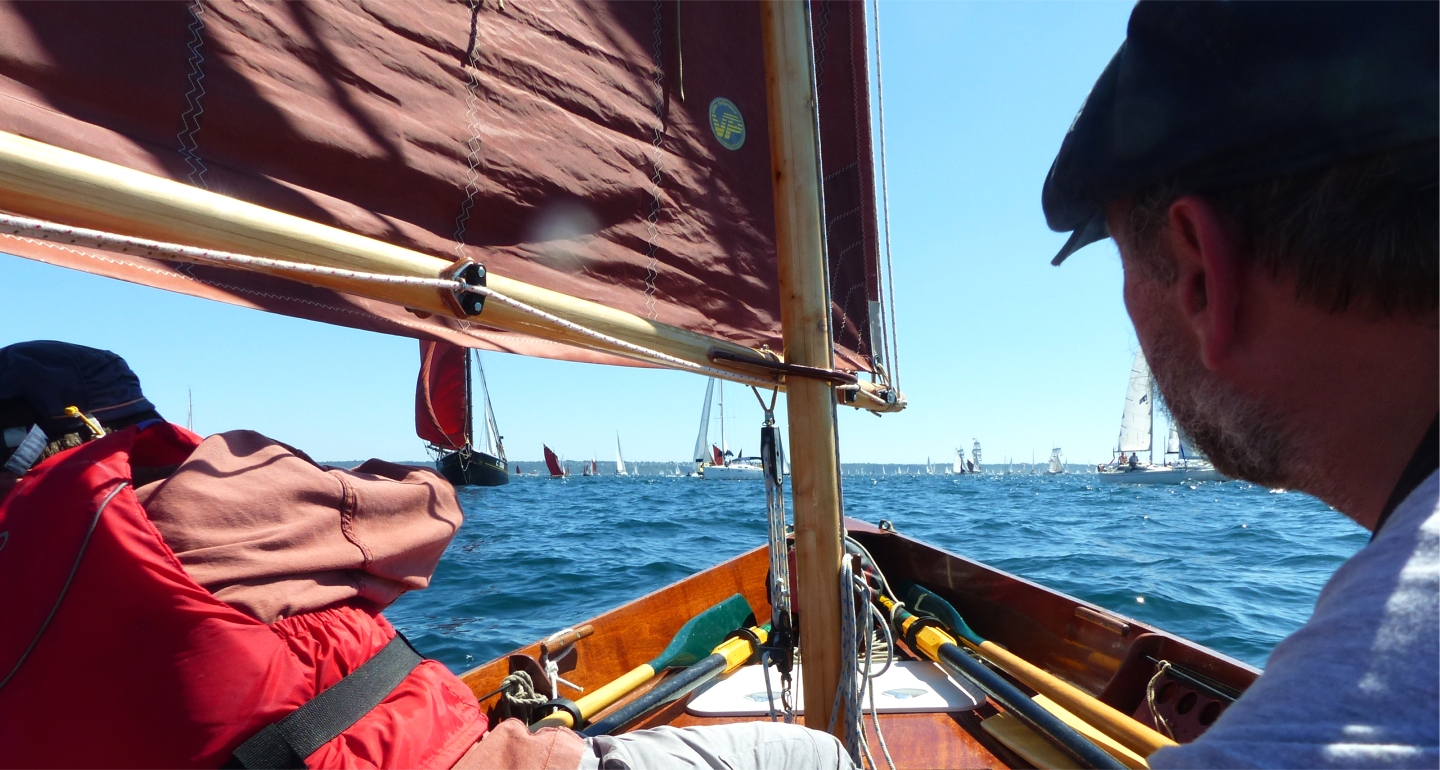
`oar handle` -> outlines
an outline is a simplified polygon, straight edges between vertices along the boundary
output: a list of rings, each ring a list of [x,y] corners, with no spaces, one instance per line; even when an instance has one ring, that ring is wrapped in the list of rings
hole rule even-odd
[[[915,648],[953,674],[962,677],[985,691],[988,696],[1084,767],[1106,770],[1125,770],[1126,766],[1071,727],[1042,707],[1013,685],[962,650],[951,636],[940,629],[933,620],[921,624],[922,619],[897,606],[883,595],[876,599],[893,618],[896,631]]]
[[[1034,665],[974,632],[955,608],[942,597],[918,585],[910,584],[904,591],[904,596],[915,613],[931,615],[962,644],[1084,721],[1129,750],[1145,757],[1164,747],[1178,745],[1174,741],[1062,679]]]
[[[647,692],[616,710],[584,730],[586,736],[608,735],[621,729],[652,711],[656,707],[683,697],[717,676],[731,672],[750,661],[754,656],[756,645],[768,641],[770,629],[768,625],[753,627],[723,642],[707,657],[665,680]]]
[[[648,663],[640,666],[586,695],[575,702],[583,720],[586,719],[611,705],[629,692],[655,676],[656,670]],[[574,727],[574,721],[570,713],[563,711],[556,711],[531,725],[532,732],[545,727]]]
[[[1043,670],[987,639],[977,646],[967,641],[965,645],[973,649],[1005,671],[1142,757],[1147,757],[1159,749],[1178,744],[1080,689]]]
[[[586,728],[582,733],[588,737],[612,734],[646,714],[656,707],[683,696],[721,673],[726,665],[726,657],[719,653],[713,653],[695,664],[670,677],[660,684]]]

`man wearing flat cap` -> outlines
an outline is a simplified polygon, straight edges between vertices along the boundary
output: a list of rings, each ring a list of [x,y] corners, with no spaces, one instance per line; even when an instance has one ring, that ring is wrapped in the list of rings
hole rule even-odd
[[[1061,146],[1043,189],[1043,207],[1051,229],[1073,233],[1053,263],[1108,235],[1117,243],[1124,271],[1124,299],[1158,386],[1183,432],[1228,476],[1311,493],[1373,533],[1371,542],[1341,567],[1321,592],[1311,620],[1276,647],[1262,676],[1202,737],[1187,745],[1154,753],[1151,767],[1437,767],[1440,763],[1440,611],[1440,515],[1437,511],[1437,410],[1440,399],[1437,245],[1437,60],[1436,3],[1140,3],[1133,10],[1125,43],[1101,75]]]

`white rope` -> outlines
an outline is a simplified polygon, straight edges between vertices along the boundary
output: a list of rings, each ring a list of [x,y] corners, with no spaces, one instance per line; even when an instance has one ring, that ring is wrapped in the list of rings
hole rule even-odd
[[[0,233],[99,248],[149,258],[224,266],[253,271],[278,271],[309,275],[317,275],[378,284],[428,288],[445,291],[475,293],[571,332],[642,357],[665,363],[675,368],[769,389],[777,386],[775,381],[701,365],[593,330],[482,286],[473,286],[457,280],[392,275],[313,265],[168,243],[70,226],[29,218],[0,214]]]
[[[897,391],[901,390],[898,361],[898,334],[893,286],[893,273],[891,257],[891,236],[888,191],[888,180],[883,97],[883,79],[878,0],[872,0],[875,35],[876,86],[880,145],[881,194],[883,206],[883,223],[885,235],[885,249],[884,254],[887,286],[889,298],[888,308],[889,332],[886,340],[889,344],[888,370],[892,380],[891,385]],[[884,299],[885,293],[879,294]]]

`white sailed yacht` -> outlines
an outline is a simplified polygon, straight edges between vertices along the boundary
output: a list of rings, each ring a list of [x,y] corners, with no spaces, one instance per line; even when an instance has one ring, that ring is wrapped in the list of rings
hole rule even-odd
[[[1050,474],[1062,474],[1066,472],[1066,467],[1064,461],[1063,454],[1059,446],[1052,449],[1047,472]]]
[[[707,387],[700,425],[693,455],[699,475],[708,480],[732,480],[763,479],[763,467],[759,457],[736,457],[729,451],[725,434],[724,398],[723,382],[720,383],[719,396],[720,442],[718,446],[709,444],[708,435],[711,401],[717,381],[711,377]]]
[[[616,447],[616,474],[620,476],[625,476],[629,475],[623,456],[621,449],[620,440],[617,432]]]
[[[1132,368],[1115,456],[1111,463],[1096,468],[1101,481],[1113,483],[1142,483],[1165,484],[1189,481],[1218,481],[1226,478],[1215,470],[1212,464],[1182,442],[1172,419],[1169,429],[1175,451],[1169,451],[1172,442],[1168,440],[1163,462],[1156,464],[1154,456],[1154,432],[1156,391],[1151,373],[1142,351],[1137,350]],[[1147,453],[1146,459],[1141,459],[1141,452]]]

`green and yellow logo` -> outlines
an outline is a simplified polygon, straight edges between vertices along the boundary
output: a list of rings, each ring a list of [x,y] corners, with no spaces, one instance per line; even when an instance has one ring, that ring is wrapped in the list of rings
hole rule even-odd
[[[710,102],[709,111],[710,126],[715,137],[723,147],[732,151],[737,150],[743,145],[746,133],[744,120],[737,106],[727,98],[717,97]]]

